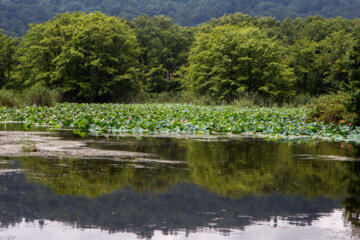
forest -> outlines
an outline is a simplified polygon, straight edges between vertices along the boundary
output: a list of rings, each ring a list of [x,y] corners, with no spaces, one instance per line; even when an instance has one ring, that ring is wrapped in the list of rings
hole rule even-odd
[[[355,18],[360,16],[360,0],[269,0],[265,1],[257,0],[163,0],[86,0],[82,1],[76,0],[0,0],[0,28],[4,29],[7,34],[20,36],[26,33],[29,23],[39,23],[47,21],[54,17],[58,13],[79,11],[88,12],[99,11],[109,15],[131,19],[146,14],[150,16],[159,15],[165,15],[173,18],[175,22],[181,25],[186,26],[196,25],[208,21],[212,18],[217,18],[227,14],[233,14],[236,12],[240,12],[254,16],[272,16],[280,20],[287,18],[305,17],[311,15],[319,15],[326,18],[340,16],[348,18]]]
[[[39,24],[31,24],[28,32],[21,38],[0,34],[0,104],[5,105],[19,105],[17,101],[32,100],[32,96],[37,96],[36,102],[48,105],[53,101],[96,103],[113,102],[144,102],[154,100],[158,101],[193,102],[197,99],[206,104],[230,104],[236,102],[250,101],[250,105],[271,105],[302,104],[316,98],[313,111],[309,116],[327,122],[347,121],[355,124],[359,122],[360,101],[360,18],[348,19],[340,17],[326,19],[319,16],[311,16],[304,18],[277,20],[271,17],[253,17],[240,13],[217,18],[195,27],[184,27],[177,25],[171,17],[142,15],[132,20],[108,16],[102,13],[67,12],[55,16],[52,20]]]

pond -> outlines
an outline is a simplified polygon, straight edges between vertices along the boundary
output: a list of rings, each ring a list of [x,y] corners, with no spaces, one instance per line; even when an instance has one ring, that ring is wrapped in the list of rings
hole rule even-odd
[[[355,144],[312,141],[293,143],[267,141],[260,138],[233,137],[145,136],[89,137],[84,139],[68,131],[45,131],[27,132],[20,126],[2,124],[0,128],[0,239],[142,239],[333,239],[360,239],[360,146]],[[11,145],[5,140],[10,137],[19,136],[38,145],[38,152],[9,154],[1,149]]]

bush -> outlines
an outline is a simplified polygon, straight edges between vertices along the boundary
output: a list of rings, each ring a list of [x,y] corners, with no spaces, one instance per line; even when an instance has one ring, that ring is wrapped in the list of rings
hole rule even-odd
[[[360,89],[358,89],[350,93],[350,97],[348,99],[345,103],[345,106],[348,112],[352,112],[355,114],[356,114],[354,122],[355,123],[353,124],[360,125]]]
[[[202,105],[213,106],[223,104],[226,102],[217,100],[210,96],[206,94],[204,95],[197,95],[192,92],[186,91],[184,91],[180,93],[178,99],[176,100],[180,103],[192,104],[197,105]]]
[[[231,103],[232,105],[242,107],[276,107],[281,105],[272,99],[264,97],[259,94],[255,93],[242,93]]]
[[[54,106],[56,102],[60,102],[61,98],[61,93],[58,89],[52,90],[44,86],[38,85],[33,86],[20,92],[17,92],[13,90],[1,89],[0,92],[0,105],[3,106],[16,107],[24,105],[52,106]]]
[[[5,106],[14,107],[19,105],[19,94],[12,90],[1,89],[0,92],[0,104],[1,106]]]
[[[305,93],[300,93],[292,98],[287,105],[289,107],[302,107],[306,106],[310,102],[316,101],[317,98],[310,95],[311,94]]]
[[[53,90],[41,85],[36,85],[24,90],[22,94],[23,104],[29,105],[48,106],[54,106],[56,102],[60,102],[61,98],[61,94],[59,90]]]
[[[308,105],[311,109],[311,111],[308,115],[308,120],[311,121],[314,119],[321,122],[328,123],[339,123],[342,121],[353,123],[357,115],[347,110],[344,104],[348,101],[350,96],[345,93],[339,93],[337,94],[324,95],[313,101]]]

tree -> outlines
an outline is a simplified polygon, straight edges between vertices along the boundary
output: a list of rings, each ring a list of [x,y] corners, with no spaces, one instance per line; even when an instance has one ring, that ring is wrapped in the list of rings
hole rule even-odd
[[[355,122],[356,124],[360,125],[360,42],[359,39],[355,45],[354,45],[349,57],[350,69],[350,81],[349,85],[350,93],[350,97],[347,103],[345,104],[349,112],[352,112],[357,114],[357,118]]]
[[[8,37],[2,33],[1,29],[0,31],[0,89],[7,85],[11,85],[12,73],[13,69],[15,66],[16,61],[15,60],[15,41],[10,37]]]
[[[61,88],[66,99],[71,101],[92,102],[100,102],[126,99],[131,94],[139,89],[137,59],[140,53],[135,34],[123,20],[113,17],[109,17],[99,12],[87,14],[77,12],[72,14],[68,13],[58,15],[51,21],[37,25],[31,25],[29,30],[21,44],[21,72],[20,76],[25,86],[40,84],[53,88]]]
[[[292,77],[292,71],[285,63],[281,55],[281,47],[277,41],[273,38],[268,38],[262,31],[257,28],[253,27],[240,28],[235,26],[225,25],[209,29],[198,34],[192,47],[189,62],[187,84],[188,88],[199,94],[208,94],[220,101],[231,101],[244,92],[252,93],[281,102],[288,97],[292,95],[290,89]]]
[[[320,47],[321,47],[320,64],[324,70],[324,85],[326,85],[328,89],[325,90],[328,92],[336,92],[340,89],[349,84],[349,69],[348,58],[355,40],[351,35],[343,31],[339,31],[333,33],[328,36],[324,40],[319,43]]]
[[[156,16],[152,18],[146,15],[135,18],[133,23],[137,37],[142,50],[140,58],[146,77],[145,84],[146,89],[151,93],[159,93],[163,91],[173,90],[177,87],[177,83],[173,81],[172,77],[179,68],[187,62],[189,49],[193,40],[193,35],[190,29],[174,24],[171,18],[163,16]]]
[[[319,62],[319,56],[320,52],[319,48],[319,44],[313,41],[306,39],[300,39],[295,42],[290,48],[291,56],[290,65],[294,68],[295,78],[295,90],[299,93],[308,93],[312,95],[317,95],[324,92],[323,83],[323,78],[322,73],[320,69]]]

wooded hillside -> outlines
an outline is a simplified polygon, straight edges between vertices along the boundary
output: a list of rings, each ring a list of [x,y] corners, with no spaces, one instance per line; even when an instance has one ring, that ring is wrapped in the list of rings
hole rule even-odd
[[[195,25],[209,20],[215,17],[220,17],[226,14],[231,14],[236,12],[240,12],[254,16],[272,16],[280,20],[290,17],[305,17],[309,15],[320,15],[326,18],[340,16],[348,18],[360,17],[360,0],[270,0],[266,1],[258,0],[130,0],[70,0],[0,0],[0,28],[4,29],[7,34],[14,35],[22,35],[26,33],[29,23],[40,23],[51,19],[58,13],[80,11],[88,12],[99,11],[109,15],[131,19],[144,14],[151,15],[166,15],[172,17],[179,25]]]

